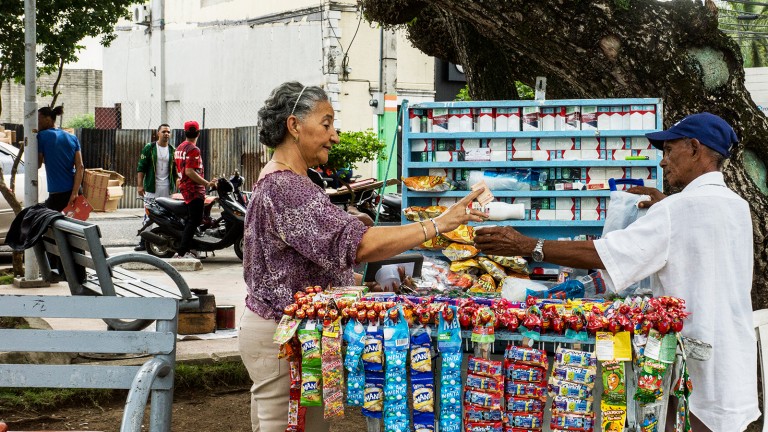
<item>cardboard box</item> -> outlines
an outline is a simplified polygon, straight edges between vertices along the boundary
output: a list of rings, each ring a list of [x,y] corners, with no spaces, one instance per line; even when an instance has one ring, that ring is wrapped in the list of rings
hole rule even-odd
[[[122,186],[125,180],[123,176],[117,172],[105,170],[100,169],[86,169],[83,182],[84,194],[94,211],[115,211],[123,194]]]

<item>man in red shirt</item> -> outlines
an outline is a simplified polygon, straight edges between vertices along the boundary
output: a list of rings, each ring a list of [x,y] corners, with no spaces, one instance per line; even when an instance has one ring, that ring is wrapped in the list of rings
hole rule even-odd
[[[200,150],[196,145],[200,132],[199,124],[195,121],[187,121],[184,125],[186,140],[177,147],[174,155],[177,171],[180,175],[179,186],[180,191],[188,208],[188,215],[182,237],[180,246],[174,258],[198,258],[196,253],[191,252],[191,243],[198,226],[202,223],[206,186],[213,187],[215,183],[212,179],[209,183],[204,177],[204,170]]]

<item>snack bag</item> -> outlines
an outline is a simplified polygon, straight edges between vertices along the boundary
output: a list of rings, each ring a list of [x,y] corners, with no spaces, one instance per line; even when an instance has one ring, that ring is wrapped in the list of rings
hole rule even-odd
[[[441,237],[442,236],[453,242],[461,243],[465,244],[472,245],[474,241],[474,229],[472,226],[464,225],[460,225],[456,229],[450,232],[446,233],[441,233]]]
[[[412,372],[412,374],[419,373],[426,373],[432,376],[432,365],[431,342],[431,337],[423,327],[421,327],[413,331],[410,340],[410,361]]]
[[[479,390],[487,391],[495,393],[502,393],[504,390],[504,381],[499,377],[491,377],[472,374],[471,373],[467,375],[466,386],[468,388],[473,388]]]
[[[582,415],[559,412],[552,412],[550,427],[554,430],[591,431],[594,429],[594,417],[591,415]]]
[[[481,267],[491,275],[496,282],[499,282],[507,276],[506,271],[505,273],[504,268],[495,262],[487,258],[483,257],[479,257],[478,261]]]
[[[625,377],[624,362],[614,361],[605,361],[601,363],[602,365],[602,372],[603,394],[601,400],[609,405],[626,406],[626,392]]]
[[[420,247],[424,249],[435,250],[443,249],[444,248],[451,244],[451,241],[441,236],[436,237],[431,239],[421,244]]]
[[[321,365],[321,360],[320,331],[317,329],[300,329],[298,332],[298,337],[301,345],[302,359],[302,367],[318,368],[319,369]]]
[[[642,403],[647,404],[651,403],[662,397],[662,390],[663,378],[667,368],[667,364],[644,356],[643,366],[639,375],[637,388],[634,399]]]
[[[450,267],[450,272],[459,272],[468,271],[474,268],[481,268],[477,260],[475,259],[465,259],[467,260],[455,261],[451,262]]]
[[[538,399],[518,397],[510,397],[506,399],[506,408],[507,412],[519,413],[530,412],[542,412],[545,407],[545,401]]]
[[[494,262],[516,273],[529,274],[528,265],[527,261],[523,257],[517,256],[510,256],[510,257],[491,255],[487,255],[488,258]]]
[[[554,378],[580,384],[586,384],[591,385],[594,383],[595,375],[595,370],[593,369],[570,366],[557,365],[553,368],[552,375]]]
[[[322,334],[322,346],[321,351],[323,385],[322,389],[324,413],[324,418],[328,420],[342,418],[344,417],[343,372],[342,364],[341,341],[341,318],[337,318],[331,325],[325,327]]]
[[[546,391],[544,386],[539,383],[507,381],[505,385],[507,404],[509,404],[509,398],[516,397],[526,398],[545,399],[546,397]]]
[[[409,190],[415,191],[436,192],[441,192],[455,189],[455,187],[448,181],[446,177],[436,176],[415,176],[411,177],[403,178],[403,182]]]
[[[524,429],[533,429],[540,430],[543,426],[543,412],[510,412],[508,411],[505,416],[506,424],[509,427]]]
[[[565,413],[581,414],[586,415],[592,413],[593,405],[591,400],[575,398],[571,398],[562,396],[557,396],[553,398],[552,406],[552,410]]]
[[[471,373],[477,375],[495,378],[500,378],[503,373],[503,366],[501,361],[490,360],[473,356],[469,356],[468,362],[467,373]]]
[[[554,397],[557,396],[562,396],[585,399],[592,397],[592,389],[591,385],[574,383],[554,378],[550,378],[548,387],[550,396]]]
[[[559,347],[556,351],[555,359],[560,364],[569,366],[588,367],[596,367],[597,363],[597,358],[595,354],[589,352],[569,349]]]
[[[601,413],[602,419],[601,423],[603,432],[623,432],[625,426],[627,414],[627,406],[611,405],[607,404],[605,401],[601,401]]]
[[[366,376],[364,394],[364,400],[362,412],[364,416],[375,418],[382,418],[383,405],[384,401],[384,378],[382,372],[368,372]]]
[[[362,355],[362,360],[364,365],[365,371],[379,372],[383,371],[384,359],[383,332],[380,326],[368,326],[366,330],[365,346]]]
[[[548,369],[549,364],[546,351],[544,350],[532,348],[513,345],[510,344],[505,351],[505,358],[515,363],[528,365]]]
[[[488,410],[472,406],[466,406],[464,410],[465,416],[465,420],[468,422],[499,422],[503,420],[503,416],[501,411],[497,410]]]
[[[322,403],[322,387],[321,383],[322,377],[322,373],[320,367],[306,367],[302,366],[301,373],[302,378],[301,391],[301,406],[309,407],[310,406],[320,406]]]
[[[452,243],[441,252],[451,261],[465,260],[475,256],[480,252],[474,246],[466,244]]]
[[[467,422],[465,425],[465,432],[503,432],[503,422]]]
[[[546,370],[542,368],[521,364],[511,363],[506,366],[506,379],[514,381],[535,382],[540,383],[546,381]]]

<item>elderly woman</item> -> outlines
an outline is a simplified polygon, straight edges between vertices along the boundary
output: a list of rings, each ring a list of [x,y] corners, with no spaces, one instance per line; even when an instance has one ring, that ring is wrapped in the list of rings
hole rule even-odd
[[[353,266],[357,263],[381,260],[413,248],[441,233],[449,232],[465,222],[483,220],[483,214],[467,207],[483,190],[474,191],[434,220],[394,227],[366,227],[362,222],[331,203],[325,192],[307,177],[307,168],[327,163],[331,147],[340,141],[334,126],[334,111],[326,93],[319,87],[303,85],[297,82],[287,82],[275,88],[258,113],[259,138],[262,144],[274,149],[274,153],[253,188],[245,220],[244,276],[247,287],[246,310],[241,320],[239,343],[240,353],[252,379],[251,419],[254,431],[284,432],[287,424],[287,410],[290,384],[287,361],[277,359],[278,347],[271,339],[285,306],[291,303],[294,293],[308,286],[346,286],[355,284]],[[306,423],[308,431],[328,430],[320,409],[309,408]]]

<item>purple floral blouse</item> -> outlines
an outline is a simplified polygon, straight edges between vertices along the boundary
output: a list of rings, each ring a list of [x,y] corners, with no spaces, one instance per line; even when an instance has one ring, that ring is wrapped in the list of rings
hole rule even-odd
[[[298,175],[291,171],[276,171],[265,176],[254,185],[245,220],[244,255],[244,277],[247,287],[246,306],[264,319],[280,320],[284,307],[293,302],[293,294],[308,286],[345,286],[354,284],[353,269],[358,246],[367,228],[362,222],[331,203],[324,191],[307,177]]]

